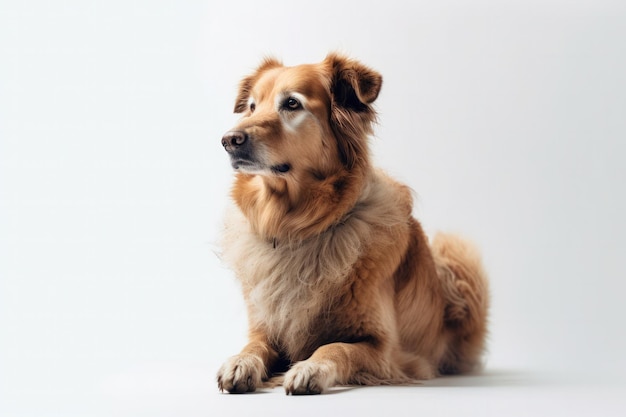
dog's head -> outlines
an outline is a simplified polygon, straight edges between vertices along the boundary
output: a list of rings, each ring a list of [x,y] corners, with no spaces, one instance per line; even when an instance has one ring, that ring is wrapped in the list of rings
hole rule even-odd
[[[335,54],[331,54],[321,63],[286,67],[274,59],[266,59],[253,74],[245,78],[241,82],[234,110],[243,116],[236,126],[222,137],[222,144],[230,156],[233,168],[243,173],[270,176],[311,175],[318,178],[324,178],[341,170],[350,171],[357,167],[369,164],[367,138],[371,133],[376,114],[371,105],[378,96],[382,83],[381,75],[358,62]]]

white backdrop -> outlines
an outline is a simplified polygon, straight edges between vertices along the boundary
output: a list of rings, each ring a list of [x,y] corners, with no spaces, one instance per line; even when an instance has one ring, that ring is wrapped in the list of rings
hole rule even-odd
[[[108,411],[96,405],[135,398],[125,405],[139,414],[144,404],[165,396],[173,415],[190,415],[205,393],[217,390],[212,379],[222,359],[238,351],[245,339],[245,314],[236,283],[214,254],[232,173],[219,139],[237,119],[231,112],[238,81],[269,53],[289,64],[320,61],[331,50],[343,51],[382,72],[385,80],[377,105],[381,117],[372,145],[376,163],[417,190],[416,213],[429,233],[440,229],[459,232],[479,243],[491,278],[493,302],[487,369],[617,374],[626,370],[624,234],[626,130],[626,7],[622,1],[368,1],[262,2],[71,1],[0,2],[0,407],[16,415],[84,415],[84,409]]]

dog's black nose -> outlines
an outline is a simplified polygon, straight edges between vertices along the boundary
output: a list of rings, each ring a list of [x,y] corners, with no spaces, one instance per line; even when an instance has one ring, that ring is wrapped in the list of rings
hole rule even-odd
[[[231,131],[226,133],[223,137],[221,142],[225,149],[230,152],[240,147],[247,141],[248,137],[246,133],[241,131]]]

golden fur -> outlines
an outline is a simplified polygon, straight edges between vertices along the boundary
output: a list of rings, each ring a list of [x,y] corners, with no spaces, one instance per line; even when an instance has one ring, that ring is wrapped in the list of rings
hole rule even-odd
[[[283,383],[287,394],[315,394],[337,384],[377,384],[404,383],[448,373],[468,371],[479,365],[485,337],[488,302],[487,282],[476,250],[467,242],[451,235],[438,234],[430,245],[418,221],[412,217],[412,199],[409,189],[371,166],[367,141],[377,114],[372,107],[383,83],[380,74],[356,61],[332,53],[320,64],[286,67],[276,60],[266,59],[253,74],[242,80],[234,111],[244,114],[237,126],[221,140],[237,172],[232,194],[236,206],[229,212],[224,233],[222,257],[240,279],[249,317],[249,342],[239,354],[229,359],[218,372],[218,387],[231,393],[252,392],[272,375],[286,371]]]

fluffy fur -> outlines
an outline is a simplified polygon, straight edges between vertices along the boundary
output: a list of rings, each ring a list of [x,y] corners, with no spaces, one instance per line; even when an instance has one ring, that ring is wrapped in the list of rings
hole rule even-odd
[[[242,80],[234,109],[243,119],[221,140],[237,173],[232,191],[235,205],[227,217],[222,248],[222,259],[234,270],[241,284],[249,316],[249,342],[239,354],[229,359],[218,372],[218,387],[232,393],[252,392],[275,373],[286,372],[283,384],[288,394],[316,394],[336,384],[380,384],[401,383],[474,369],[479,364],[484,345],[488,304],[487,282],[477,251],[467,242],[451,235],[438,234],[430,245],[418,221],[412,217],[412,199],[409,189],[371,166],[367,143],[376,114],[372,106],[383,83],[379,73],[353,60],[332,53],[322,63],[287,67],[273,59],[266,59],[253,74]]]

